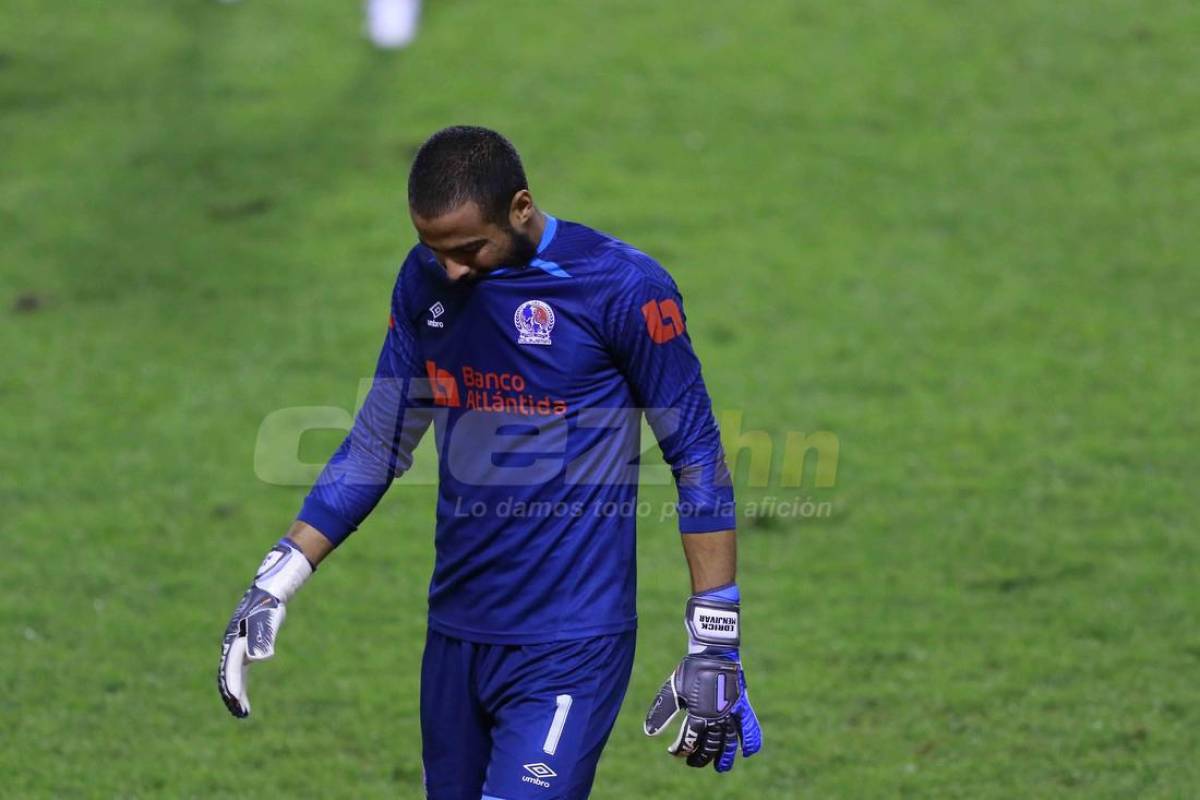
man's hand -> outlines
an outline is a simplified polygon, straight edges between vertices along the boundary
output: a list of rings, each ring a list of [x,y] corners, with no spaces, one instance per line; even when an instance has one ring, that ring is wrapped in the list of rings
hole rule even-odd
[[[675,742],[667,749],[670,754],[686,758],[688,766],[705,767],[712,761],[717,772],[732,770],[740,740],[743,757],[749,757],[761,749],[761,731],[758,720],[750,704],[737,648],[740,642],[740,612],[736,585],[694,596],[688,601],[686,622],[689,635],[689,655],[684,658],[660,689],[646,716],[644,730],[649,735],[659,734],[681,709],[687,713]]]
[[[234,716],[244,718],[250,714],[250,705],[247,693],[247,669],[250,663],[271,658],[274,654],[276,636],[286,616],[286,603],[300,586],[312,575],[313,568],[303,552],[288,538],[283,538],[265,557],[253,581],[236,608],[224,634],[218,676],[218,687],[224,703]]]

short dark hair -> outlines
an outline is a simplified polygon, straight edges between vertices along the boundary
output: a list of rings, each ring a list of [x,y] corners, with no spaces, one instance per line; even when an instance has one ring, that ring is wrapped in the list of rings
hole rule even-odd
[[[432,218],[457,208],[465,202],[475,201],[491,221],[507,224],[509,210],[513,196],[519,191],[528,188],[524,170],[518,151],[503,135],[487,128],[472,126],[451,126],[434,133],[418,150],[410,171],[408,186],[408,198],[411,209],[420,217]]]

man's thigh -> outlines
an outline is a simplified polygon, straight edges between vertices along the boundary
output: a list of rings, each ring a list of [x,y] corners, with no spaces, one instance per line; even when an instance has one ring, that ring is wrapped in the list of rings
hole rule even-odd
[[[491,750],[490,719],[479,703],[474,685],[472,664],[478,645],[447,637],[432,630],[428,632],[422,663],[420,706],[423,766],[426,795],[431,800],[479,800]]]
[[[582,800],[588,796],[599,758],[615,721],[628,684],[633,661],[636,633],[631,632],[580,640],[515,648],[499,662],[482,671],[481,698],[494,718],[491,751],[483,792],[484,800]]]

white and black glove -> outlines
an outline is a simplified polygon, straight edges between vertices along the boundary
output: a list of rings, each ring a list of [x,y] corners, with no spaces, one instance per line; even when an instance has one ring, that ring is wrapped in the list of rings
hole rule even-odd
[[[717,773],[732,770],[740,741],[743,758],[760,751],[762,741],[761,727],[749,700],[739,655],[740,635],[740,599],[737,586],[732,584],[692,596],[688,601],[685,620],[689,636],[689,651],[660,689],[646,715],[644,729],[649,736],[659,734],[681,709],[686,712],[677,737],[668,750],[670,754],[685,758],[690,767],[705,767],[712,762]]]
[[[271,658],[275,651],[275,639],[286,615],[286,603],[312,574],[314,568],[296,544],[286,537],[267,553],[253,581],[236,608],[223,636],[217,686],[225,705],[234,716],[244,718],[250,714],[250,704],[247,693],[247,669],[250,663]]]

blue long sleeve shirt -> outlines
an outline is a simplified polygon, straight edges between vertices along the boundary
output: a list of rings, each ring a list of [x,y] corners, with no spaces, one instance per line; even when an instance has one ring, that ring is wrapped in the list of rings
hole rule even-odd
[[[434,427],[439,463],[435,566],[429,590],[429,625],[442,633],[475,642],[536,643],[619,632],[635,627],[635,540],[640,419],[644,413],[677,482],[679,528],[684,534],[733,529],[735,522],[733,494],[711,405],[687,330],[681,295],[669,274],[650,257],[619,240],[582,225],[549,218],[535,258],[527,265],[499,268],[472,282],[450,282],[430,250],[418,244],[406,257],[393,291],[390,322],[371,388],[351,430],[314,485],[298,515],[337,545],[363,521],[395,479],[411,465],[412,453],[427,428]]]

